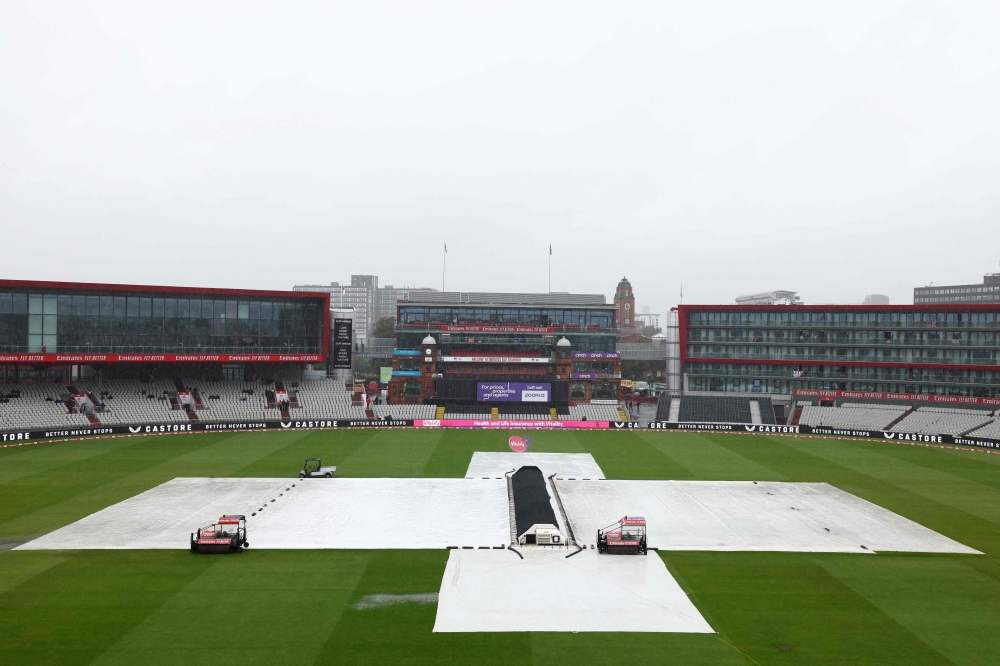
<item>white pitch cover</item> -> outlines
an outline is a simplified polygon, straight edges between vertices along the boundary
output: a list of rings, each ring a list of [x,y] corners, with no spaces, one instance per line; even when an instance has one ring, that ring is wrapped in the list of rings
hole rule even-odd
[[[301,549],[324,548],[442,549],[451,546],[495,547],[509,543],[509,516],[505,481],[497,480],[365,478],[305,479],[177,478],[18,547],[23,550],[70,549],[163,549],[188,548],[190,532],[216,521],[222,514],[246,514],[250,548]]]
[[[870,553],[880,551],[897,551],[975,554],[979,552],[894,513],[825,483],[805,483],[730,481],[565,481],[557,481],[557,487],[578,541],[589,544],[596,542],[596,531],[609,525],[627,514],[645,516],[648,527],[648,546],[664,550],[835,552]]]
[[[591,549],[567,558],[574,549],[549,549],[526,547],[522,549],[524,560],[511,551],[451,551],[440,589],[434,632],[518,632],[522,631],[585,632],[666,632],[713,633],[712,629],[673,578],[658,555],[636,556],[599,555]]]
[[[591,479],[605,479],[604,473],[590,453],[474,452],[465,476],[468,479],[477,478],[502,478],[506,473],[524,466],[537,466],[546,477],[554,473],[560,478]]]

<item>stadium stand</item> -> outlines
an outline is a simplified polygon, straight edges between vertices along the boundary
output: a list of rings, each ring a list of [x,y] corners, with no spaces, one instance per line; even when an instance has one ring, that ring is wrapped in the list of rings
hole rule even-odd
[[[988,424],[965,434],[974,437],[978,437],[990,439],[1000,439],[1000,419],[996,419]],[[1000,416],[1000,410],[994,414],[996,416]]]
[[[0,390],[0,429],[7,430],[52,429],[87,427],[93,422],[73,404],[70,393],[64,385],[52,383],[34,385],[4,385]]]
[[[589,405],[569,406],[569,419],[574,420],[603,421],[620,421],[620,416],[616,405]]]
[[[884,430],[906,413],[909,409],[909,405],[892,406],[882,405],[848,404],[841,407],[822,407],[814,406],[809,403],[801,404],[801,414],[797,423],[804,425],[832,427],[865,430]]]
[[[377,419],[384,419],[389,416],[393,420],[412,420],[435,419],[437,406],[433,405],[373,405],[372,409]]]
[[[898,423],[891,427],[890,431],[901,433],[963,435],[989,424],[992,420],[991,412],[985,410],[932,407],[921,407],[909,414]]]
[[[274,390],[285,390],[288,396],[288,416],[295,419],[329,419],[360,420],[369,418],[364,407],[355,403],[355,396],[343,383],[331,380],[213,381],[187,378],[142,380],[130,379],[106,380],[99,383],[93,380],[78,380],[71,388],[59,383],[3,385],[0,389],[0,429],[11,430],[85,427],[91,425],[127,425],[145,423],[174,423],[192,420],[210,423],[240,421],[281,420],[282,412],[275,399]],[[374,418],[390,415],[395,419],[434,418],[436,406],[373,405]],[[85,407],[78,405],[72,394],[82,394]],[[189,398],[179,398],[178,390],[191,394]]]
[[[666,405],[668,419],[676,413],[676,422],[731,423],[753,423],[772,424],[776,423],[771,398],[759,397],[749,398],[722,396],[685,396],[681,398],[673,398]],[[674,408],[673,401],[680,403]],[[751,406],[756,402],[756,407]]]

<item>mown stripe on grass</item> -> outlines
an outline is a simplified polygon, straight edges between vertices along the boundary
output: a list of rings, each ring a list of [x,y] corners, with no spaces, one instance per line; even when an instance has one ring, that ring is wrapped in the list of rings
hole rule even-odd
[[[234,472],[234,476],[283,478],[297,476],[301,470],[306,458],[321,458],[324,465],[338,466],[338,475],[345,475],[342,461],[375,436],[376,430],[318,430],[314,431],[301,432],[301,437],[291,442],[285,447],[257,460]]]
[[[64,554],[64,561],[0,596],[0,653],[4,664],[59,666],[87,665],[114,644],[211,565],[209,558],[199,558],[185,552],[151,551],[86,551]],[[151,655],[145,653],[138,663],[148,663]]]
[[[840,664],[887,666],[918,664],[936,666],[948,663],[939,653],[805,554],[771,553],[670,552],[662,555],[683,586],[690,591],[698,607],[722,636],[760,663],[769,665]],[[837,555],[845,560],[845,567],[865,566],[866,562],[877,558],[852,555]]]
[[[996,663],[1000,650],[1000,583],[966,565],[968,558],[963,561],[943,557],[915,556],[896,556],[881,554],[860,567],[845,558],[817,557],[816,561],[834,576],[939,652],[954,664],[968,666]]]
[[[856,447],[891,458],[928,469],[939,471],[953,478],[963,479],[968,482],[984,485],[1000,492],[1000,472],[995,465],[990,464],[995,457],[1000,463],[1000,455],[985,455],[975,458],[958,451],[904,445],[886,446],[878,442],[855,442]]]
[[[100,666],[143,664],[147,666],[188,663],[215,662],[288,666],[313,663],[343,611],[366,567],[370,553],[363,551],[251,551],[239,555],[215,557],[184,554],[188,558],[206,560],[210,563],[203,573],[173,595],[93,662]]]
[[[376,430],[364,443],[342,459],[338,467],[337,476],[354,477],[396,477],[407,478],[419,476],[433,453],[442,435],[440,429],[393,430]],[[401,446],[400,441],[405,441],[405,445]]]
[[[50,552],[8,552],[0,553],[0,595],[1,595],[36,576],[63,562],[66,558],[58,553]]]
[[[644,438],[633,432],[622,432],[606,433],[582,431],[577,435],[580,441],[593,456],[608,479],[689,479],[694,478],[690,471],[653,446]]]
[[[135,445],[134,438],[119,437],[117,438],[92,438],[79,441],[53,443],[23,448],[0,450],[0,485],[37,474],[50,475],[59,468],[113,452]]]
[[[786,481],[787,477],[732,450],[721,446],[708,437],[697,433],[686,433],[683,439],[677,438],[676,433],[664,432],[650,432],[639,435],[652,446],[675,461],[689,471],[693,478],[705,480],[737,480]]]

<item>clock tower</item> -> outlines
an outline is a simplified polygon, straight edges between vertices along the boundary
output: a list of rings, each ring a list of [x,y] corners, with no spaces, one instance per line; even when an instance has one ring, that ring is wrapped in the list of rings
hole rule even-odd
[[[622,338],[627,338],[637,334],[637,330],[635,320],[635,299],[630,282],[624,276],[617,286],[614,299],[615,311],[617,319],[617,324],[620,328]]]

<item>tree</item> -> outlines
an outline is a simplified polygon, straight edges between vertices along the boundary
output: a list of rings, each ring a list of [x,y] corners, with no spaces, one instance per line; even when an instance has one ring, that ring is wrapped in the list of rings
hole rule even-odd
[[[395,321],[393,317],[386,316],[378,319],[374,326],[372,336],[374,338],[395,338],[394,333]]]

